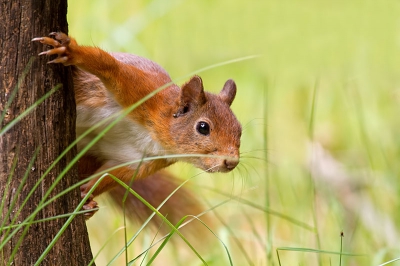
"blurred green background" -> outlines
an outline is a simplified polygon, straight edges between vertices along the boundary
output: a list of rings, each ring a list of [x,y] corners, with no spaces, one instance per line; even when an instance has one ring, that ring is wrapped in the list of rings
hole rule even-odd
[[[232,174],[202,174],[189,182],[197,194],[206,198],[205,205],[214,205],[228,198],[203,187],[211,187],[228,195],[237,196],[247,202],[231,201],[216,209],[217,216],[210,212],[211,228],[222,240],[229,249],[234,265],[278,265],[277,248],[281,265],[339,265],[340,256],[333,254],[304,252],[306,248],[338,252],[342,248],[344,252],[365,256],[342,256],[341,265],[377,265],[400,257],[400,120],[399,116],[400,92],[400,1],[389,0],[316,1],[262,0],[238,1],[216,0],[130,1],[124,0],[104,1],[84,1],[70,0],[68,18],[71,34],[80,44],[95,45],[107,50],[133,53],[149,58],[164,67],[178,84],[184,83],[190,74],[198,73],[203,79],[207,91],[218,92],[228,78],[234,78],[238,87],[238,93],[232,107],[244,128],[241,147],[242,163]],[[88,223],[94,253],[105,245],[96,261],[97,265],[105,265],[124,244],[123,230],[115,232],[122,224],[122,218],[110,208],[103,208]],[[155,261],[155,265],[201,265],[200,261],[187,246],[178,242],[167,246]],[[210,265],[226,265],[230,262],[223,246],[212,234],[198,246],[199,251]],[[129,249],[129,257],[133,258],[148,246],[153,236],[144,236]],[[179,164],[170,168],[184,179],[201,172],[188,165]],[[202,68],[248,56],[256,57],[198,72]],[[116,265],[125,264],[123,256]],[[389,265],[400,265],[399,260]],[[278,250],[288,246],[290,250]]]

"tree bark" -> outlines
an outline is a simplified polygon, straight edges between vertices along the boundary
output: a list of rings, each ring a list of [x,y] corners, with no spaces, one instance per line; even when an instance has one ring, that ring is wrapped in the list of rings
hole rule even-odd
[[[5,226],[22,223],[37,208],[39,203],[59,175],[76,155],[76,148],[71,149],[46,176],[28,199],[30,192],[36,183],[55,160],[75,139],[75,122],[76,114],[70,69],[57,65],[47,65],[48,58],[40,58],[36,55],[45,49],[42,45],[30,42],[33,37],[43,36],[53,31],[60,30],[67,33],[67,1],[0,0],[0,48],[0,132],[12,121],[58,84],[63,84],[60,88],[25,117],[7,131],[0,134],[0,208],[0,246],[0,265],[34,265],[68,218],[63,218],[35,223],[22,227],[16,234],[9,238],[15,229],[8,230]],[[84,217],[80,215],[75,218],[50,251],[40,265],[87,265],[92,258]],[[39,211],[34,220],[39,220],[73,212],[80,200],[80,190],[76,188]],[[77,169],[74,165],[56,186],[47,200],[74,184],[78,181]],[[10,105],[6,104],[13,98],[14,90],[18,90]],[[29,228],[25,235],[24,228]],[[22,205],[27,198],[27,203]]]

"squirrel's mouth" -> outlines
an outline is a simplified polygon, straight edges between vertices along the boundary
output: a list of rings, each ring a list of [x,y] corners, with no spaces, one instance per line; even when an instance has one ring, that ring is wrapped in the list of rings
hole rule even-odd
[[[202,167],[201,167],[204,171],[212,173],[218,172],[225,173],[232,171],[239,163],[239,158],[230,157],[228,158],[221,159],[216,162],[206,165],[202,165]]]
[[[193,156],[195,157],[185,157],[182,161],[189,163],[202,170],[206,172],[213,173],[219,172],[226,173],[231,171],[236,168],[240,161],[239,155],[232,156],[210,154],[208,156],[204,155],[199,157]]]

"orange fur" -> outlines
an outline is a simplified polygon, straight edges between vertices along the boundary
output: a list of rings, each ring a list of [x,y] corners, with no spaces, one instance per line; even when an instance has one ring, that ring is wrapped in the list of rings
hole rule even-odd
[[[52,33],[55,39],[44,37],[32,39],[54,47],[41,54],[58,56],[50,63],[60,63],[77,67],[74,72],[74,82],[77,107],[77,135],[81,135],[88,129],[105,122],[85,137],[78,144],[78,148],[85,147],[115,119],[116,124],[96,143],[90,148],[85,156],[80,162],[80,170],[82,178],[93,173],[100,173],[110,168],[123,163],[132,162],[131,165],[115,169],[108,172],[127,183],[131,178],[141,179],[154,174],[159,170],[177,161],[178,159],[160,159],[138,163],[144,157],[183,154],[203,154],[209,157],[189,156],[180,158],[179,160],[188,162],[204,170],[212,172],[228,172],[235,168],[239,161],[241,126],[229,107],[236,95],[236,85],[232,80],[228,80],[219,94],[212,94],[204,91],[201,78],[196,75],[181,87],[170,83],[171,79],[166,71],[154,62],[134,55],[118,53],[108,53],[97,47],[81,46],[73,39],[62,33]],[[167,84],[168,86],[143,103],[124,118],[117,120],[112,116],[131,106],[153,91]],[[113,188],[115,184],[112,178],[106,177],[95,190],[93,196],[98,195]],[[82,196],[86,195],[99,177],[81,186]],[[86,206],[87,210],[97,205],[91,199]]]

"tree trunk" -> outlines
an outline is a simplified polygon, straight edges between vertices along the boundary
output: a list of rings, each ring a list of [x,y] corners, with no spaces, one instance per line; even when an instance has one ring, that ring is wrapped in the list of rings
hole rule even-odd
[[[57,65],[46,65],[48,58],[40,58],[36,55],[46,48],[42,45],[30,42],[33,37],[43,36],[53,31],[60,30],[67,33],[67,1],[0,0],[0,48],[0,200],[0,265],[34,265],[68,218],[62,218],[25,225],[13,235],[15,228],[9,229],[5,226],[20,224],[37,209],[40,202],[63,170],[76,155],[76,148],[71,149],[44,178],[29,196],[36,183],[55,160],[75,139],[75,106],[70,69]],[[80,215],[75,218],[39,265],[87,265],[92,258],[84,217]],[[73,212],[80,200],[80,192],[77,188],[65,195],[58,198],[49,205],[39,211],[33,220],[39,220]],[[70,187],[78,181],[77,169],[74,165],[55,187],[47,200],[64,190]],[[63,84],[60,88],[15,125],[5,132],[6,126],[58,84]],[[12,95],[16,90],[15,99]],[[6,104],[12,100],[11,105]]]

